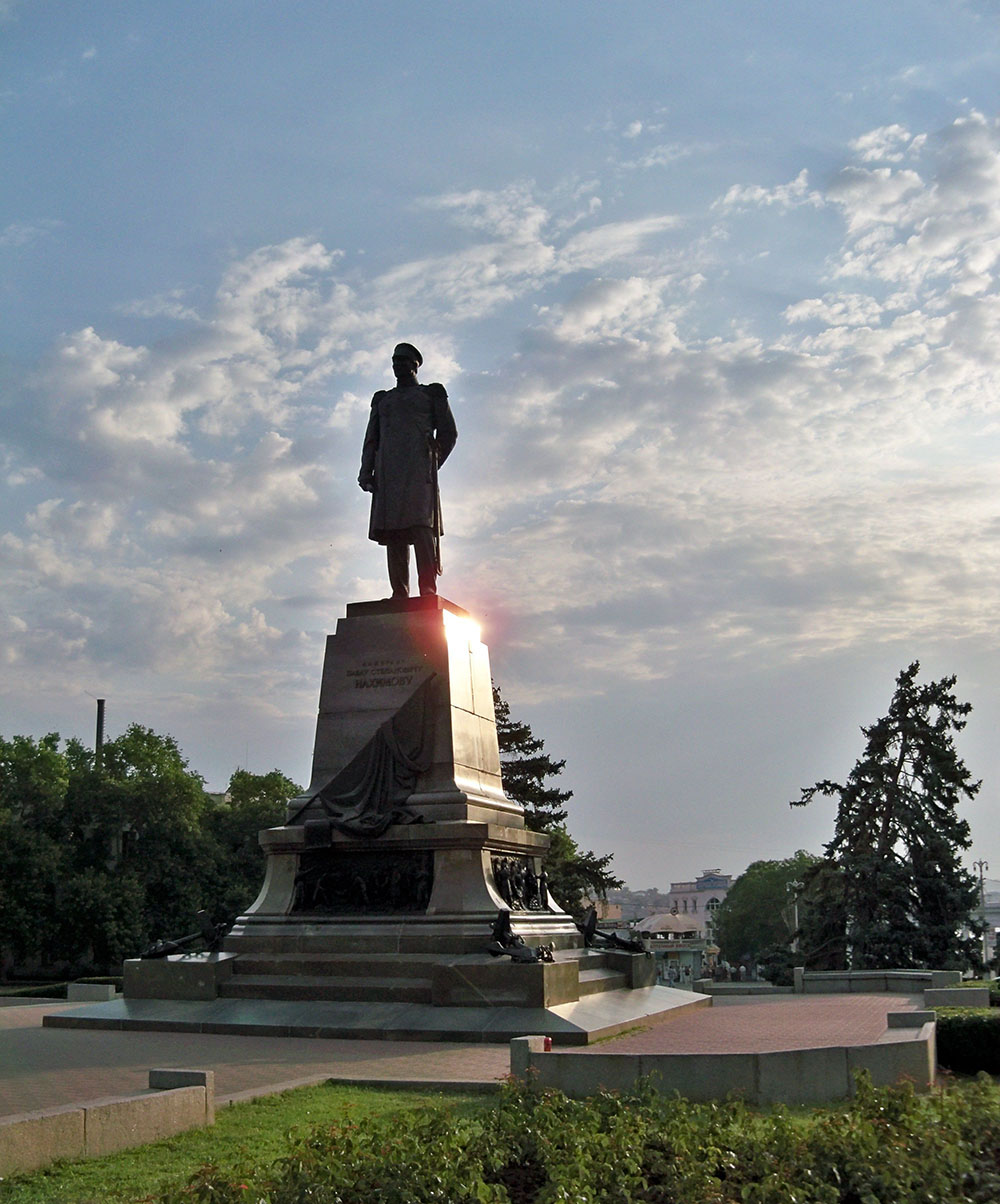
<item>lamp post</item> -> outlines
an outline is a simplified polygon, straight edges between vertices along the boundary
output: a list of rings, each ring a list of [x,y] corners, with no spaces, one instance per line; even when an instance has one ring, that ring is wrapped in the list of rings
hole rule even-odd
[[[981,935],[982,945],[982,954],[984,966],[988,975],[988,964],[990,956],[989,943],[987,937],[986,922],[984,873],[990,868],[987,861],[981,859],[974,863],[974,868],[979,871],[981,917],[983,926]]]
[[[786,891],[791,898],[793,913],[793,938],[791,947],[791,951],[796,953],[799,951],[798,932],[799,928],[798,907],[798,902],[799,894],[802,890],[804,885],[801,881],[792,881],[786,884]]]

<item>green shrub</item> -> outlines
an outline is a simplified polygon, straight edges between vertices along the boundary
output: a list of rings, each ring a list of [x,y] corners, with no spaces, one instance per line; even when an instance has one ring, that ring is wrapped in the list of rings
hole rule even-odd
[[[289,1155],[251,1179],[232,1182],[206,1166],[187,1186],[160,1196],[160,1204],[247,1204],[423,1204],[549,1204],[556,1201],[609,1204],[938,1204],[948,1201],[990,1202],[1000,1198],[1000,1088],[985,1076],[921,1096],[910,1087],[875,1089],[863,1072],[856,1078],[856,1097],[845,1107],[792,1112],[780,1107],[763,1115],[736,1101],[706,1105],[658,1095],[645,1084],[630,1097],[604,1094],[580,1102],[512,1083],[504,1087],[496,1109],[470,1118],[439,1111],[322,1127],[293,1143]]]
[[[953,1071],[972,1074],[983,1072],[1000,1075],[1000,1017],[993,1008],[956,1008],[938,1009],[936,1030],[937,1056],[939,1065]]]
[[[56,999],[67,999],[67,982],[54,982],[45,984],[7,989],[3,992],[5,997]]]
[[[960,986],[964,988],[970,988],[987,986],[989,990],[990,1006],[996,1008],[1000,1008],[1000,979],[985,980],[979,979],[972,979],[961,982]]]

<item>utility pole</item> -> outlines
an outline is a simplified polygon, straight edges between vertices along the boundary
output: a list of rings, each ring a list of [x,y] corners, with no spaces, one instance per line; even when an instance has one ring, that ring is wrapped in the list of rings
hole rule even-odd
[[[105,704],[106,700],[102,698],[96,699],[97,705],[97,713],[95,747],[95,767],[99,772],[102,768],[105,722]]]
[[[982,936],[982,955],[985,971],[988,975],[989,971],[988,967],[990,956],[990,951],[986,923],[985,895],[984,874],[989,868],[988,862],[981,859],[974,863],[974,868],[979,871],[981,917],[983,925]]]

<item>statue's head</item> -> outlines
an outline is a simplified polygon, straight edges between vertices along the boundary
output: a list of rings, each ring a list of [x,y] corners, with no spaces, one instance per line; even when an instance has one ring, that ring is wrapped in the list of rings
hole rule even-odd
[[[416,383],[418,369],[422,363],[422,354],[410,343],[400,343],[394,349],[392,359],[393,371],[399,385]]]

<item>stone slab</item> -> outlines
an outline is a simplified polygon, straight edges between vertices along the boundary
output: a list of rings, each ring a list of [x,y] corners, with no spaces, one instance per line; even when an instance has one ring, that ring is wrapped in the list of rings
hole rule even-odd
[[[796,993],[818,993],[822,994],[883,992],[913,994],[928,988],[941,988],[958,985],[961,981],[961,972],[955,971],[905,970],[811,971],[796,967],[793,971]]]
[[[578,999],[580,993],[579,964],[576,960],[550,963],[517,964],[505,957],[483,961],[463,960],[435,965],[432,972],[432,999],[435,1006],[514,1006],[544,1008]]]
[[[212,1125],[215,1119],[215,1076],[213,1070],[174,1068],[154,1068],[149,1071],[148,1082],[150,1090],[173,1090],[184,1087],[201,1087],[204,1091],[205,1115],[205,1124]]]
[[[846,1049],[851,1095],[855,1091],[854,1075],[857,1070],[864,1069],[870,1074],[875,1086],[894,1085],[902,1081],[912,1083],[916,1090],[925,1091],[934,1085],[936,1077],[936,1043],[935,1024],[927,1023],[918,1030],[909,1030],[908,1039],[899,1039],[904,1034],[897,1030],[896,1039]]]
[[[936,989],[957,986],[961,984],[962,980],[962,975],[960,970],[934,970],[930,972],[931,978],[930,984],[931,988]]]
[[[29,1172],[47,1165],[58,1158],[80,1158],[85,1154],[85,1119],[83,1110],[78,1107],[64,1107],[0,1119],[0,1177]]]
[[[73,1002],[81,1002],[104,1001],[114,999],[116,995],[116,990],[114,984],[79,983],[75,982],[67,984],[67,1000]]]
[[[989,989],[986,985],[981,987],[954,987],[928,988],[924,990],[924,1005],[929,1008],[950,1007],[985,1008],[990,1007]]]
[[[754,1104],[812,1105],[850,1097],[854,1090],[854,1072],[867,1069],[876,1085],[890,1085],[904,1079],[924,1091],[933,1085],[936,1065],[933,1022],[914,1029],[893,1031],[892,1038],[859,1045],[846,1044],[741,1052],[735,1033],[729,1049],[712,1052],[614,1052],[610,1049],[546,1051],[535,1034],[510,1045],[511,1073],[530,1078],[540,1087],[558,1089],[580,1098],[604,1090],[628,1091],[646,1077],[663,1093],[677,1092],[690,1100],[704,1101],[737,1095]]]
[[[166,958],[146,959],[127,959],[124,963],[124,994],[131,999],[153,999],[164,998],[198,1000],[208,1000],[217,998],[219,984],[232,976],[236,954],[223,952],[214,954],[174,955]]]
[[[206,1087],[189,1086],[162,1092],[153,1092],[146,1095],[99,1100],[85,1105],[85,1155],[92,1158],[161,1139],[192,1128],[203,1127],[207,1124]]]
[[[935,1022],[937,1014],[932,1010],[917,1010],[915,1011],[891,1011],[887,1013],[887,1029],[892,1030],[908,1030],[921,1027],[925,1024]]]
[[[621,950],[608,950],[605,954],[608,966],[612,969],[626,974],[626,985],[632,989],[651,987],[657,985],[657,970],[655,958],[647,954],[626,952]]]
[[[436,1007],[428,1004],[400,1003],[218,999],[209,1001],[183,1000],[125,999],[47,1014],[43,1019],[44,1027],[110,1029],[289,1037],[352,1038],[374,1040],[505,1042],[516,1036],[539,1033],[550,1036],[556,1044],[581,1044],[641,1024],[658,1023],[691,1007],[711,1006],[710,998],[664,987],[652,987],[636,990],[618,990],[551,1007]]]

